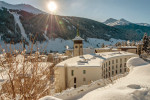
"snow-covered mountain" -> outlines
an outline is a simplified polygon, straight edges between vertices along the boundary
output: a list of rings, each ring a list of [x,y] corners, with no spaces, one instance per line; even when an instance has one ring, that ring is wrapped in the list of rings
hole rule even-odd
[[[146,26],[150,27],[150,24],[144,23],[136,23],[137,25]]]
[[[123,18],[119,20],[111,18],[110,18],[108,19],[103,23],[110,26],[123,25],[129,25],[129,23],[132,23],[124,19]]]
[[[3,7],[9,9],[17,10],[21,10],[29,12],[35,14],[39,14],[44,13],[44,12],[30,5],[26,4],[17,4],[15,5],[9,4],[3,1],[0,1],[0,9]]]
[[[100,22],[85,18],[77,17],[63,16],[55,15],[55,17],[51,16],[50,15],[39,10],[29,5],[25,4],[12,5],[1,1],[0,4],[0,40],[1,44],[3,44],[7,43],[8,45],[13,42],[16,46],[17,47],[19,46],[18,45],[22,40],[24,38],[26,42],[26,46],[31,44],[30,42],[38,43],[41,45],[47,46],[48,43],[48,49],[45,51],[55,51],[62,52],[65,50],[65,46],[68,45],[71,49],[72,47],[72,40],[76,35],[77,27],[78,21],[80,25],[79,27],[80,35],[85,41],[85,46],[83,47],[100,47],[102,43],[107,44],[114,44],[115,42],[116,41],[121,40],[141,40],[142,37],[144,32],[150,33],[150,28],[145,26],[141,27],[130,27],[130,29],[127,27],[111,27]],[[121,19],[122,23],[129,23],[129,22],[123,19]],[[111,19],[111,20],[107,22],[114,22],[117,20]],[[61,45],[57,47],[58,44],[62,44]],[[112,39],[114,39],[114,41],[111,40]],[[91,41],[88,40],[90,39]],[[57,48],[60,47],[62,48]]]
[[[117,19],[110,18],[108,19],[103,23],[110,26],[124,25],[134,24],[142,26],[148,26],[149,28],[150,24],[144,23],[133,23],[126,20],[122,18],[122,19],[117,20]]]

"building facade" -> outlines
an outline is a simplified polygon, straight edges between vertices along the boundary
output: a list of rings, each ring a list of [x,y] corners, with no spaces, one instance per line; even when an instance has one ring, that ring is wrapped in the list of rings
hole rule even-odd
[[[126,65],[127,60],[132,57],[138,57],[138,55],[132,53],[124,52],[104,52],[106,53],[102,53],[92,54],[94,55],[88,54],[83,56],[79,56],[68,59],[60,63],[55,66],[55,79],[56,92],[59,92],[68,88],[73,87],[75,88],[80,86],[89,84],[93,81],[99,80],[99,79],[112,77],[118,74],[122,74],[128,71],[128,69]]]

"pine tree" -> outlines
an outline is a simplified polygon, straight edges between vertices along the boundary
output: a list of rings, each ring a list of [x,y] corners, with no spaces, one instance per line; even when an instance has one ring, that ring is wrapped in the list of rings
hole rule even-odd
[[[105,47],[104,43],[102,43],[101,48],[104,48]]]
[[[149,39],[146,33],[145,32],[143,39],[143,49],[141,49],[147,53],[148,43],[149,45]]]

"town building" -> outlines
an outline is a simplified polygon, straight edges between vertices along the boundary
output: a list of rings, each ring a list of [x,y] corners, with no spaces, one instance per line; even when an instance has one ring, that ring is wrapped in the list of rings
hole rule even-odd
[[[79,35],[79,30],[77,33],[77,36],[73,39],[74,43],[74,49],[69,51],[68,50],[68,54],[73,54],[73,57],[63,61],[59,63],[54,67],[55,81],[55,88],[56,92],[59,92],[68,88],[74,87],[75,88],[80,86],[89,84],[93,81],[94,81],[105,78],[109,78],[114,76],[118,74],[123,74],[128,71],[128,69],[126,65],[126,62],[132,57],[138,57],[138,56],[135,52],[136,47],[128,48],[120,48],[120,52],[116,49],[113,51],[109,49],[111,51],[106,52],[106,51],[99,53],[98,52],[94,53],[88,52],[90,53],[84,54],[83,51],[83,40]],[[125,51],[129,51],[130,52],[125,52]],[[131,48],[131,52],[130,50]]]
[[[77,30],[77,35],[73,40],[74,44],[73,48],[74,46],[73,52],[73,56],[78,56],[83,55],[83,42],[84,38],[83,40],[79,35],[79,30]]]
[[[77,56],[66,60],[62,62],[61,62],[55,66],[55,84],[56,88],[55,88],[57,92],[72,87],[76,88],[77,87],[88,84],[99,79],[112,77],[113,76],[118,74],[122,74],[128,71],[126,64],[127,60],[132,57],[138,57],[138,55],[132,53],[124,52],[104,52],[106,53],[89,54],[81,56]]]
[[[137,54],[138,53],[137,46],[120,46],[122,47],[118,47],[119,52],[120,51],[123,51],[132,53]]]

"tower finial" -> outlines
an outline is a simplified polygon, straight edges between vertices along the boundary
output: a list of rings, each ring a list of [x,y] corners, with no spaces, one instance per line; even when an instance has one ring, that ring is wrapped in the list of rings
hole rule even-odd
[[[77,36],[79,36],[79,24],[77,24]]]

